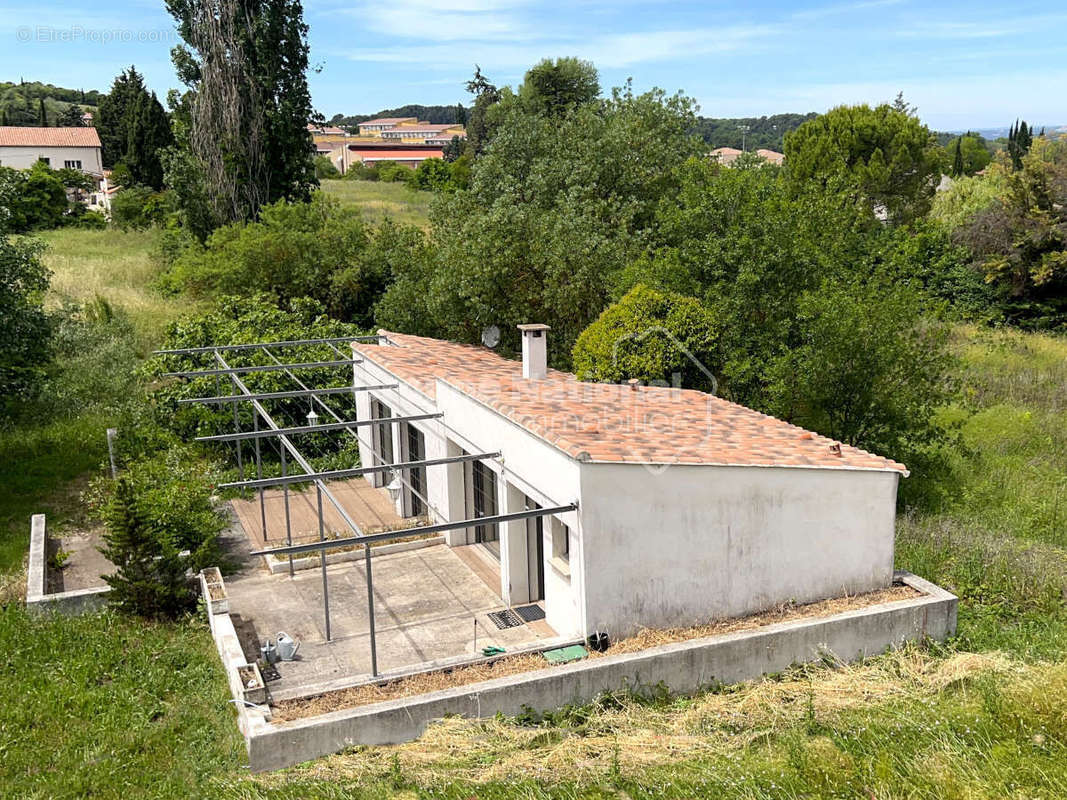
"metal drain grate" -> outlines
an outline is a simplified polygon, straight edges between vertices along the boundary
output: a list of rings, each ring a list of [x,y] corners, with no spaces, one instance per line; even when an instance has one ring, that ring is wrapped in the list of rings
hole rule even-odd
[[[531,622],[545,619],[545,610],[536,604],[527,605],[515,608],[514,611],[524,622]]]
[[[496,625],[498,629],[506,629],[516,627],[523,624],[523,619],[511,609],[507,609],[486,614],[490,620]]]

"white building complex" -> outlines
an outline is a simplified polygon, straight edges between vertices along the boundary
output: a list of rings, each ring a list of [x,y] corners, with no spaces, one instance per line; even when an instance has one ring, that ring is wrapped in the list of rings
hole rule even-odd
[[[499,576],[499,598],[510,607],[542,600],[548,625],[560,636],[585,636],[604,630],[615,640],[644,627],[671,628],[754,612],[792,601],[802,603],[889,587],[893,579],[895,504],[902,465],[696,390],[587,383],[546,366],[547,325],[522,325],[523,362],[506,359],[487,349],[383,331],[377,343],[353,343],[359,419],[417,418],[373,426],[359,437],[362,465],[398,464],[479,453],[498,453],[498,457],[367,475],[373,485],[399,487],[398,513],[439,522],[463,521],[537,508],[570,508],[557,514],[448,531],[448,546],[473,545],[487,568]]]

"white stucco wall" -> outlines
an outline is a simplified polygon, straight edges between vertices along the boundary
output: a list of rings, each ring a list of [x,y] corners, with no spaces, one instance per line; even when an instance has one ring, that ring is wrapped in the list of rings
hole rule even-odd
[[[590,629],[605,628],[614,638],[631,634],[640,626],[666,627],[700,623],[713,618],[743,615],[789,601],[805,602],[889,586],[893,575],[895,501],[898,475],[892,472],[758,467],[674,466],[656,474],[640,465],[586,463],[581,468],[581,503],[587,621]]]
[[[66,160],[82,162],[81,171],[98,175],[102,174],[101,152],[99,147],[16,147],[6,146],[0,148],[0,165],[17,169],[29,169],[41,158],[48,158],[51,169],[62,169]]]
[[[502,458],[483,462],[497,473],[499,512],[519,510],[519,491],[544,507],[580,502],[579,510],[559,516],[570,529],[569,575],[552,563],[552,526],[545,520],[543,539],[546,619],[560,635],[584,635],[599,628],[617,639],[642,627],[671,627],[750,613],[788,601],[805,602],[888,586],[892,578],[897,472],[759,467],[673,466],[659,472],[634,464],[580,463],[445,381],[438,381],[434,400],[400,381],[401,389],[359,393],[359,419],[369,417],[371,396],[381,399],[397,415],[442,412],[444,419],[413,423],[425,434],[427,459],[478,452],[502,452]],[[469,518],[463,486],[463,464],[426,468],[427,490],[435,521]],[[515,606],[529,600],[529,571],[516,562],[511,550],[525,540],[523,522],[501,525],[501,598]],[[354,367],[357,385],[397,383],[393,376],[369,360]],[[448,533],[451,546],[474,541],[463,530]],[[364,465],[373,463],[368,449],[360,448]],[[394,438],[394,452],[399,460],[404,452]],[[369,441],[370,429],[360,429],[360,440]]]

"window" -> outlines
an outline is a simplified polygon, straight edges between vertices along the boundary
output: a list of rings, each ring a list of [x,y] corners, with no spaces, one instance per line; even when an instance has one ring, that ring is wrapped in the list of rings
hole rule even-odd
[[[381,423],[374,426],[376,430],[372,443],[377,451],[378,464],[394,464],[393,451],[392,423]],[[392,416],[390,409],[378,400],[372,400],[372,419],[385,419]]]
[[[47,166],[50,166],[50,158],[46,157],[39,157],[38,161],[42,163]]]
[[[423,499],[426,489],[425,467],[408,470],[409,479],[410,511],[412,516],[422,516],[425,512],[425,503]],[[406,424],[407,432],[407,461],[419,461],[425,459],[425,442],[424,435],[410,423]]]
[[[568,526],[553,517],[551,521],[552,541],[552,564],[555,569],[565,575],[569,575],[570,571],[569,557],[570,553],[570,534]]]
[[[64,167],[68,169],[82,169],[82,160],[64,160]]]

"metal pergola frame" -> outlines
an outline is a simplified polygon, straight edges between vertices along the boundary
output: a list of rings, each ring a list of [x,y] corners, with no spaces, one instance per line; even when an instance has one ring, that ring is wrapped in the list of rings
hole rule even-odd
[[[407,473],[414,469],[500,458],[501,452],[480,453],[317,472],[289,437],[313,433],[346,432],[360,440],[355,428],[442,418],[442,413],[415,414],[362,420],[343,420],[322,398],[376,390],[399,390],[399,383],[313,389],[296,376],[293,370],[349,366],[360,363],[362,359],[346,358],[336,344],[363,341],[382,341],[382,336],[355,336],[156,350],[157,355],[211,355],[218,368],[164,373],[161,377],[194,379],[204,377],[215,377],[216,395],[182,399],[177,402],[233,406],[234,433],[197,437],[200,442],[234,442],[241,480],[222,484],[218,488],[241,488],[258,490],[264,545],[267,541],[264,489],[275,486],[283,487],[287,545],[255,551],[251,555],[288,556],[290,577],[294,575],[293,555],[318,552],[322,579],[326,641],[332,641],[326,550],[363,545],[366,576],[371,667],[373,677],[378,675],[371,545],[397,539],[559,514],[575,510],[578,504],[542,508],[365,534],[328,488],[326,481],[383,472]],[[319,540],[293,545],[289,500],[290,485],[312,482],[316,488]],[[260,401],[307,398],[313,407],[317,404],[336,421],[308,426],[280,427]],[[252,392],[240,376],[248,373],[284,372],[300,389],[271,392]],[[325,345],[340,357],[335,360],[283,363],[270,348],[310,346]],[[326,540],[323,512],[324,495],[354,534],[350,537]],[[266,439],[278,440],[282,476],[263,479],[260,442]],[[222,352],[259,352],[270,358],[271,364],[235,367],[226,362]],[[241,441],[250,441],[254,444],[256,478],[245,480]],[[248,401],[253,411],[253,431],[241,431],[237,405]],[[220,378],[228,375],[234,394],[223,395],[220,391]],[[304,472],[291,475],[287,469],[290,455]],[[261,418],[267,429],[259,428]]]
[[[238,441],[269,438],[273,436],[305,434],[323,432],[328,432],[379,424],[386,424],[395,422],[419,421],[443,417],[443,413],[427,413],[413,415],[377,418],[362,420],[352,420],[329,423],[273,429],[273,430],[245,432],[196,437],[194,441],[207,442],[215,442]]]
[[[305,398],[313,395],[320,396],[351,394],[362,391],[385,390],[399,388],[399,384],[381,384],[377,385],[338,387],[331,387],[319,389],[297,390],[290,390],[274,392],[254,393],[248,396],[240,395],[225,395],[177,399],[179,404],[199,403],[204,404],[222,404],[230,402],[244,402],[248,400]]]

